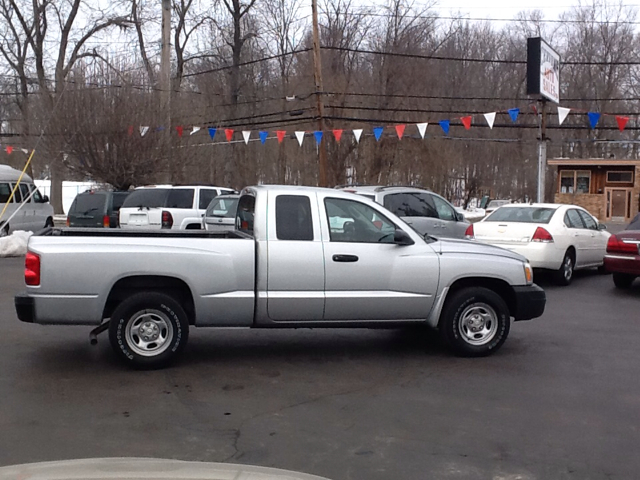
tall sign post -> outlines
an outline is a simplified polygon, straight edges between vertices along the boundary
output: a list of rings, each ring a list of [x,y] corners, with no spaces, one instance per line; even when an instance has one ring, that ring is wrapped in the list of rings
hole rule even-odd
[[[557,104],[560,100],[560,83],[559,79],[560,69],[560,55],[539,37],[527,38],[527,95],[537,95],[541,104],[540,113],[540,126],[538,150],[538,177],[537,202],[544,202],[547,153],[546,134],[546,104],[548,100]]]

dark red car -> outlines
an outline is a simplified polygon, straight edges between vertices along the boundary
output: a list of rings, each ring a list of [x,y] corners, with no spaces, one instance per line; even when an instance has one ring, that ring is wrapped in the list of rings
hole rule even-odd
[[[626,288],[630,287],[634,280],[640,276],[640,212],[625,229],[625,230],[619,233],[611,235],[608,241],[607,248],[607,252],[604,258],[604,265],[606,270],[613,273],[613,280],[616,287],[621,288]]]

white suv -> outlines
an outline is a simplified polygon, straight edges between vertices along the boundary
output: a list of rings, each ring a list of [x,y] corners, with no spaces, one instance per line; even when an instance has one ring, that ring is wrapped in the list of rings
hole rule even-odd
[[[202,229],[202,217],[212,199],[219,195],[235,193],[233,189],[211,186],[174,186],[160,185],[136,188],[127,198],[120,209],[119,220],[121,228],[126,229],[140,228],[151,229]]]

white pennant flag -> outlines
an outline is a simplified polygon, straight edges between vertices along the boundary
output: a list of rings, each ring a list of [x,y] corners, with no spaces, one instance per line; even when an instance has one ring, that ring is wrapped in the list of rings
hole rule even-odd
[[[141,136],[145,136],[145,135],[148,131],[149,130],[149,126],[140,126],[140,134]]]
[[[559,125],[563,125],[562,124],[568,115],[571,109],[558,106],[557,108],[558,112]]]
[[[29,150],[22,148],[21,151],[25,154],[29,154]]]
[[[364,129],[355,129],[353,131],[355,139],[358,144],[361,137],[363,130]]]
[[[250,138],[251,132],[252,131],[242,131],[243,139],[244,137],[245,144],[248,144]]]
[[[305,132],[303,131],[296,131],[295,134],[296,137],[300,146],[302,146],[303,140],[304,140]]]
[[[202,127],[194,126],[192,128],[192,132],[191,130],[190,135],[192,135],[199,131],[201,128]]]
[[[485,113],[484,116],[491,130],[493,127],[496,115],[496,112],[491,112],[489,113]]]
[[[422,139],[424,139],[426,131],[426,129],[428,125],[428,123],[420,123],[416,124]]]

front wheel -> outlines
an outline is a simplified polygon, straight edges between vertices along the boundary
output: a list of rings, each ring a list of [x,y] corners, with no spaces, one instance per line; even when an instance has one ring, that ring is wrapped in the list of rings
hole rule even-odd
[[[469,357],[487,356],[500,348],[508,336],[510,328],[510,316],[508,308],[503,299],[494,291],[481,287],[469,287],[457,292],[446,302],[440,326],[441,334],[457,355]]]
[[[120,303],[112,314],[109,327],[109,338],[112,347],[120,359],[134,368],[150,369],[163,368],[173,362],[184,347],[188,338],[188,318],[182,307],[175,299],[168,295],[156,292],[141,292],[132,295]]]
[[[625,274],[621,273],[613,273],[613,278],[614,284],[617,288],[621,289],[625,289],[629,288],[635,279],[634,275]]]
[[[9,226],[8,224],[1,227],[0,228],[0,237],[5,237],[9,235]]]

